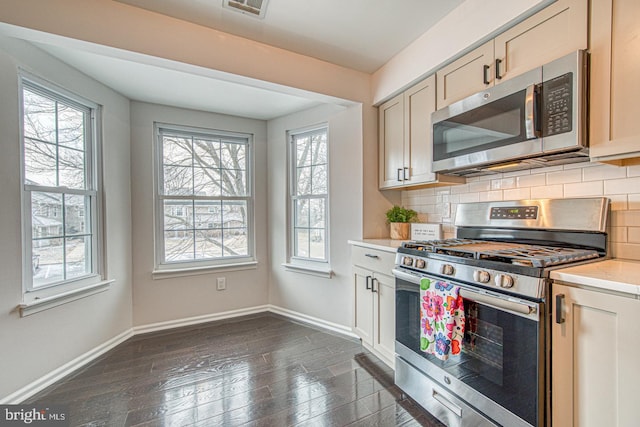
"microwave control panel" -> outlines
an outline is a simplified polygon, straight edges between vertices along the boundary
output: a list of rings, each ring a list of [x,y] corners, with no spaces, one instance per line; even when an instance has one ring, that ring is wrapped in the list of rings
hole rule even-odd
[[[573,104],[572,81],[573,73],[568,73],[551,80],[542,83],[542,89],[541,93],[542,99],[542,111],[543,115],[542,120],[542,136],[550,136],[570,132],[572,131],[572,110]]]

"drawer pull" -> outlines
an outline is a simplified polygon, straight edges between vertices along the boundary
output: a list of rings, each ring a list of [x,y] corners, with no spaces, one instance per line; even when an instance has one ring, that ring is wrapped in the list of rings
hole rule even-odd
[[[375,259],[379,259],[379,256],[378,255],[366,253],[365,256],[371,258]]]
[[[462,416],[462,408],[452,402],[440,394],[436,390],[432,390],[432,397],[442,405],[457,416],[461,418]]]

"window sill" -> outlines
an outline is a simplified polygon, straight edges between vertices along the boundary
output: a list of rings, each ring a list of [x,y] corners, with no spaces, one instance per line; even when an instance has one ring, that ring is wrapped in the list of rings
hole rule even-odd
[[[288,271],[316,276],[326,278],[332,278],[333,274],[334,274],[331,268],[328,266],[324,268],[321,268],[313,266],[296,264],[288,263],[283,263],[282,266]]]
[[[249,261],[247,262],[205,266],[201,267],[175,268],[169,268],[157,269],[152,271],[152,276],[154,280],[164,279],[187,276],[207,274],[215,271],[216,272],[238,271],[245,270],[256,269],[258,262],[256,261]]]
[[[51,296],[35,299],[33,301],[25,302],[18,305],[21,317],[27,316],[58,306],[83,298],[106,291],[115,280],[112,279],[103,281],[77,289]]]

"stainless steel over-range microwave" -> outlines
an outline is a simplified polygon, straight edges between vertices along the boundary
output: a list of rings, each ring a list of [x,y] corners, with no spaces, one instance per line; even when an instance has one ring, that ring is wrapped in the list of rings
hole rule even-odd
[[[530,71],[436,111],[432,115],[433,145],[433,171],[454,175],[470,176],[540,167],[588,160],[587,125],[588,55],[586,51],[577,51],[543,66]]]

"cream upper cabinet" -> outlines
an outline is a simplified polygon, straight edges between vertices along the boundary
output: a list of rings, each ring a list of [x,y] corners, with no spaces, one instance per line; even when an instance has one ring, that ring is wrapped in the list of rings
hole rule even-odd
[[[638,101],[640,97],[640,0],[591,0],[590,45],[591,56],[590,129],[590,154],[593,160],[605,161],[640,157],[640,105]]]
[[[587,48],[588,0],[559,0],[546,8],[502,33],[495,38],[439,70],[437,76],[438,109],[448,106],[452,103],[542,65],[576,50]]]
[[[443,183],[450,184],[464,182],[464,178],[443,176],[432,172],[431,166],[433,149],[431,131],[431,113],[435,111],[436,102],[435,98],[436,86],[435,76],[432,75],[379,107],[379,170],[380,180],[379,185],[381,189],[392,188],[402,188],[414,186]]]
[[[552,288],[554,311],[560,310],[560,320],[557,312],[553,315],[551,348],[552,366],[551,382],[552,396],[552,427],[598,427],[605,426],[618,427],[638,425],[637,409],[638,403],[638,385],[640,381],[640,365],[637,360],[640,349],[640,334],[636,331],[640,321],[640,301],[633,296],[618,295],[553,283]]]
[[[492,39],[491,41],[463,56],[446,66],[437,71],[436,75],[437,81],[437,108],[439,109],[473,94],[483,90],[493,85],[493,71],[494,43]]]

